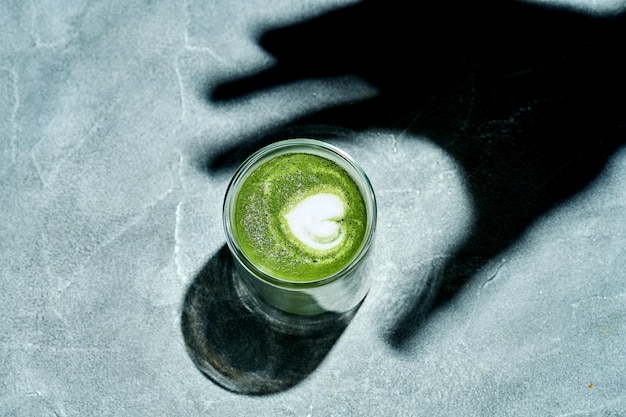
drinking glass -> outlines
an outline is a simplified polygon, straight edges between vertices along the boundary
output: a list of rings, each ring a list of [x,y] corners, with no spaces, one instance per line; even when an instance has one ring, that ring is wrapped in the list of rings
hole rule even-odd
[[[223,220],[227,244],[232,254],[239,279],[238,287],[242,299],[275,321],[300,324],[319,322],[334,316],[348,314],[355,311],[367,295],[369,288],[369,281],[364,269],[373,241],[376,225],[377,209],[375,195],[371,184],[364,171],[347,153],[335,146],[316,139],[298,138],[279,141],[262,148],[245,160],[235,173],[227,189],[223,207]],[[339,270],[331,275],[313,282],[298,282],[294,279],[290,281],[273,276],[263,271],[245,255],[240,246],[235,230],[235,203],[242,185],[248,175],[265,162],[284,153],[306,153],[321,156],[334,162],[347,171],[358,187],[365,202],[366,216],[366,228],[363,240],[356,256]]]

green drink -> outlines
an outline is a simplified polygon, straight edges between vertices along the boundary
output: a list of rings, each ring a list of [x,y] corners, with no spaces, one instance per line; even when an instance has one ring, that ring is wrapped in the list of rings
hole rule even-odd
[[[233,178],[227,192],[224,208],[224,222],[228,244],[234,256],[242,281],[255,299],[273,309],[296,315],[316,315],[328,312],[346,312],[358,305],[367,292],[367,285],[362,274],[357,273],[369,249],[375,228],[376,212],[375,197],[367,177],[351,158],[342,151],[323,142],[309,139],[293,139],[276,143],[260,150],[243,163]]]
[[[312,282],[328,277],[345,267],[357,254],[364,240],[367,223],[365,202],[357,185],[347,172],[333,161],[313,154],[301,153],[286,153],[269,160],[255,170],[244,180],[235,203],[235,233],[244,255],[260,269],[275,278],[293,282]]]

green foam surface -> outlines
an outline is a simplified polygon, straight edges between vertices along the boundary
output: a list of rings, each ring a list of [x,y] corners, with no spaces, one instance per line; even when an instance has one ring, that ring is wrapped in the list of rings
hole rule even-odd
[[[365,203],[358,186],[348,172],[336,163],[321,156],[305,153],[287,153],[266,161],[249,174],[245,179],[236,197],[234,230],[235,236],[244,255],[262,271],[277,279],[293,282],[309,282],[324,279],[339,271],[353,260],[360,250],[366,233],[367,215]],[[331,219],[342,229],[341,243],[330,248],[321,249],[308,246],[294,234],[289,226],[286,216],[305,199],[320,194],[331,194],[337,196],[343,204],[343,216]]]

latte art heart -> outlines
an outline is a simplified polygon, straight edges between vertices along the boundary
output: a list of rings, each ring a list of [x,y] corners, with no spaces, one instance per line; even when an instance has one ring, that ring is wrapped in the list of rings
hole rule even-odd
[[[342,242],[346,232],[342,226],[341,222],[345,214],[345,209],[342,200],[336,195],[328,193],[321,193],[306,197],[284,216],[291,232],[301,243],[311,249],[324,251],[334,248]]]

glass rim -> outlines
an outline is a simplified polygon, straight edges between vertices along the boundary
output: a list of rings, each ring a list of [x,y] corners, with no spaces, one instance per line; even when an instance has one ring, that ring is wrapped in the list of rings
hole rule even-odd
[[[253,153],[238,167],[230,181],[226,190],[222,211],[223,224],[226,237],[226,242],[232,254],[241,265],[256,278],[264,282],[280,288],[298,290],[321,287],[336,281],[349,274],[357,267],[368,253],[373,241],[377,217],[377,203],[372,185],[367,175],[357,162],[345,151],[333,145],[318,139],[306,138],[290,138],[274,142],[263,147]],[[349,165],[353,172],[342,166],[357,183],[366,201],[367,225],[365,238],[358,252],[351,261],[342,268],[331,275],[313,281],[301,282],[288,281],[274,277],[258,268],[241,250],[234,236],[231,215],[231,206],[237,194],[238,187],[245,178],[246,174],[266,157],[275,154],[275,156],[289,152],[290,148],[297,152],[306,153],[305,148],[311,148],[332,153]]]

